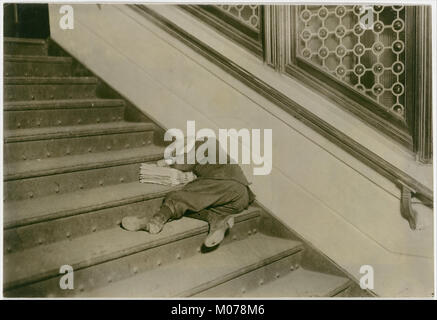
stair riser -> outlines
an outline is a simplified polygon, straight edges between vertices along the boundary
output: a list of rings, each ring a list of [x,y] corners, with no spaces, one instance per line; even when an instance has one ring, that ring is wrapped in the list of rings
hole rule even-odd
[[[68,126],[82,124],[87,124],[104,123],[120,121],[124,118],[124,107],[118,107],[79,108],[52,109],[38,110],[14,111],[8,111],[4,112],[4,121],[5,129],[20,129],[55,126]]]
[[[71,62],[43,62],[37,61],[31,62],[27,61],[5,61],[4,66],[4,76],[22,76],[39,77],[62,76],[71,76],[72,68]]]
[[[4,184],[4,196],[6,201],[11,201],[28,199],[83,190],[104,186],[135,181],[138,181],[139,175],[140,161],[138,163],[86,170],[51,175],[31,178],[6,181]],[[156,160],[162,157],[157,156]]]
[[[13,84],[8,84],[4,86],[4,96],[6,101],[38,100],[69,99],[77,99],[96,98],[96,84],[77,84],[73,83],[71,84],[29,84],[23,85]]]
[[[195,289],[191,292],[187,292],[185,296],[204,297],[233,297],[250,296],[250,291],[255,289],[262,285],[272,281],[280,281],[280,278],[295,270],[299,267],[302,257],[302,251],[300,251],[256,269],[223,283],[197,293]]]
[[[331,297],[342,298],[354,297],[355,296],[351,293],[353,284],[351,283],[348,284],[348,285],[338,288],[332,292],[330,294]]]
[[[5,291],[5,296],[12,297],[63,297],[83,295],[88,291],[131,276],[141,272],[147,271],[167,264],[173,262],[199,254],[200,247],[207,233],[206,227],[190,236],[182,235],[180,240],[171,242],[164,245],[146,250],[133,254],[78,270],[74,272],[74,290],[61,290],[59,287],[59,281],[61,277],[58,270],[53,270],[54,277],[27,285]],[[254,229],[258,224],[258,218],[254,218],[237,223],[221,245],[226,245],[233,241],[233,236],[237,236],[237,241],[248,237],[248,231]],[[68,256],[64,264],[69,264]],[[108,239],[108,241],[116,241],[116,239]]]
[[[90,153],[120,150],[146,146],[152,144],[153,140],[153,131],[145,131],[143,132],[133,132],[114,134],[109,134],[69,138],[31,141],[7,143],[4,146],[5,162],[14,161],[38,159],[43,159],[60,157],[68,155],[76,155]]]
[[[20,55],[43,56],[47,56],[48,54],[48,48],[47,44],[42,44],[24,43],[20,43],[5,41],[4,44],[4,54],[11,55]]]
[[[158,211],[164,198],[162,196],[143,201],[131,202],[126,204],[88,212],[80,213],[66,217],[4,230],[4,250],[5,254],[19,251],[25,249],[68,239],[71,239],[118,226],[119,226],[123,217],[134,215],[150,215]],[[13,215],[13,212],[8,213]]]

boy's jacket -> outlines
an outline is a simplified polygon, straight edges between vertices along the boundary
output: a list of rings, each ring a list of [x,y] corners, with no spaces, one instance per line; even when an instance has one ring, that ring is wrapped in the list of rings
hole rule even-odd
[[[219,156],[220,152],[225,152],[221,147],[218,141],[216,139],[216,164],[201,164],[197,163],[197,158],[195,164],[175,164],[171,166],[174,168],[183,171],[192,171],[196,175],[198,179],[215,179],[230,180],[234,180],[244,185],[249,186],[250,184],[244,174],[242,170],[238,164],[230,164],[230,158],[227,154],[227,164],[219,164]],[[195,150],[204,143],[201,141],[196,141],[195,146]],[[205,153],[206,158],[208,155],[208,150]],[[186,161],[186,154],[185,159]]]

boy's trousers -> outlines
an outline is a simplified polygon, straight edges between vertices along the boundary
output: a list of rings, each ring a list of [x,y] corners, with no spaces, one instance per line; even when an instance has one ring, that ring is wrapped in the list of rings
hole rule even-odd
[[[246,209],[253,200],[254,196],[247,186],[238,182],[233,180],[199,178],[184,186],[181,190],[175,191],[168,193],[163,202],[163,206],[167,206],[172,212],[172,219],[177,219],[183,216],[185,213],[206,211],[210,223],[221,220],[228,215],[238,213]]]

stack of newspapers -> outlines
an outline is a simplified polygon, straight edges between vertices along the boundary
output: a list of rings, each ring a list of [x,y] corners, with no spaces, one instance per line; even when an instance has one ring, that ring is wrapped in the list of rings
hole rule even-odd
[[[196,179],[196,175],[192,172],[183,172],[174,168],[157,166],[156,164],[151,164],[143,163],[140,167],[140,183],[149,183],[165,185],[170,186],[174,186],[187,183],[192,181]]]

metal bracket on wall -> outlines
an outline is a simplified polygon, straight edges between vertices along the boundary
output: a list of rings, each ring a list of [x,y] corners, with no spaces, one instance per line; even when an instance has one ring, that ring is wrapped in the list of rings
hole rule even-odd
[[[399,180],[399,184],[401,188],[401,214],[409,223],[410,227],[413,231],[417,229],[417,213],[412,207],[412,194],[415,194],[416,192],[408,186],[400,181]]]

